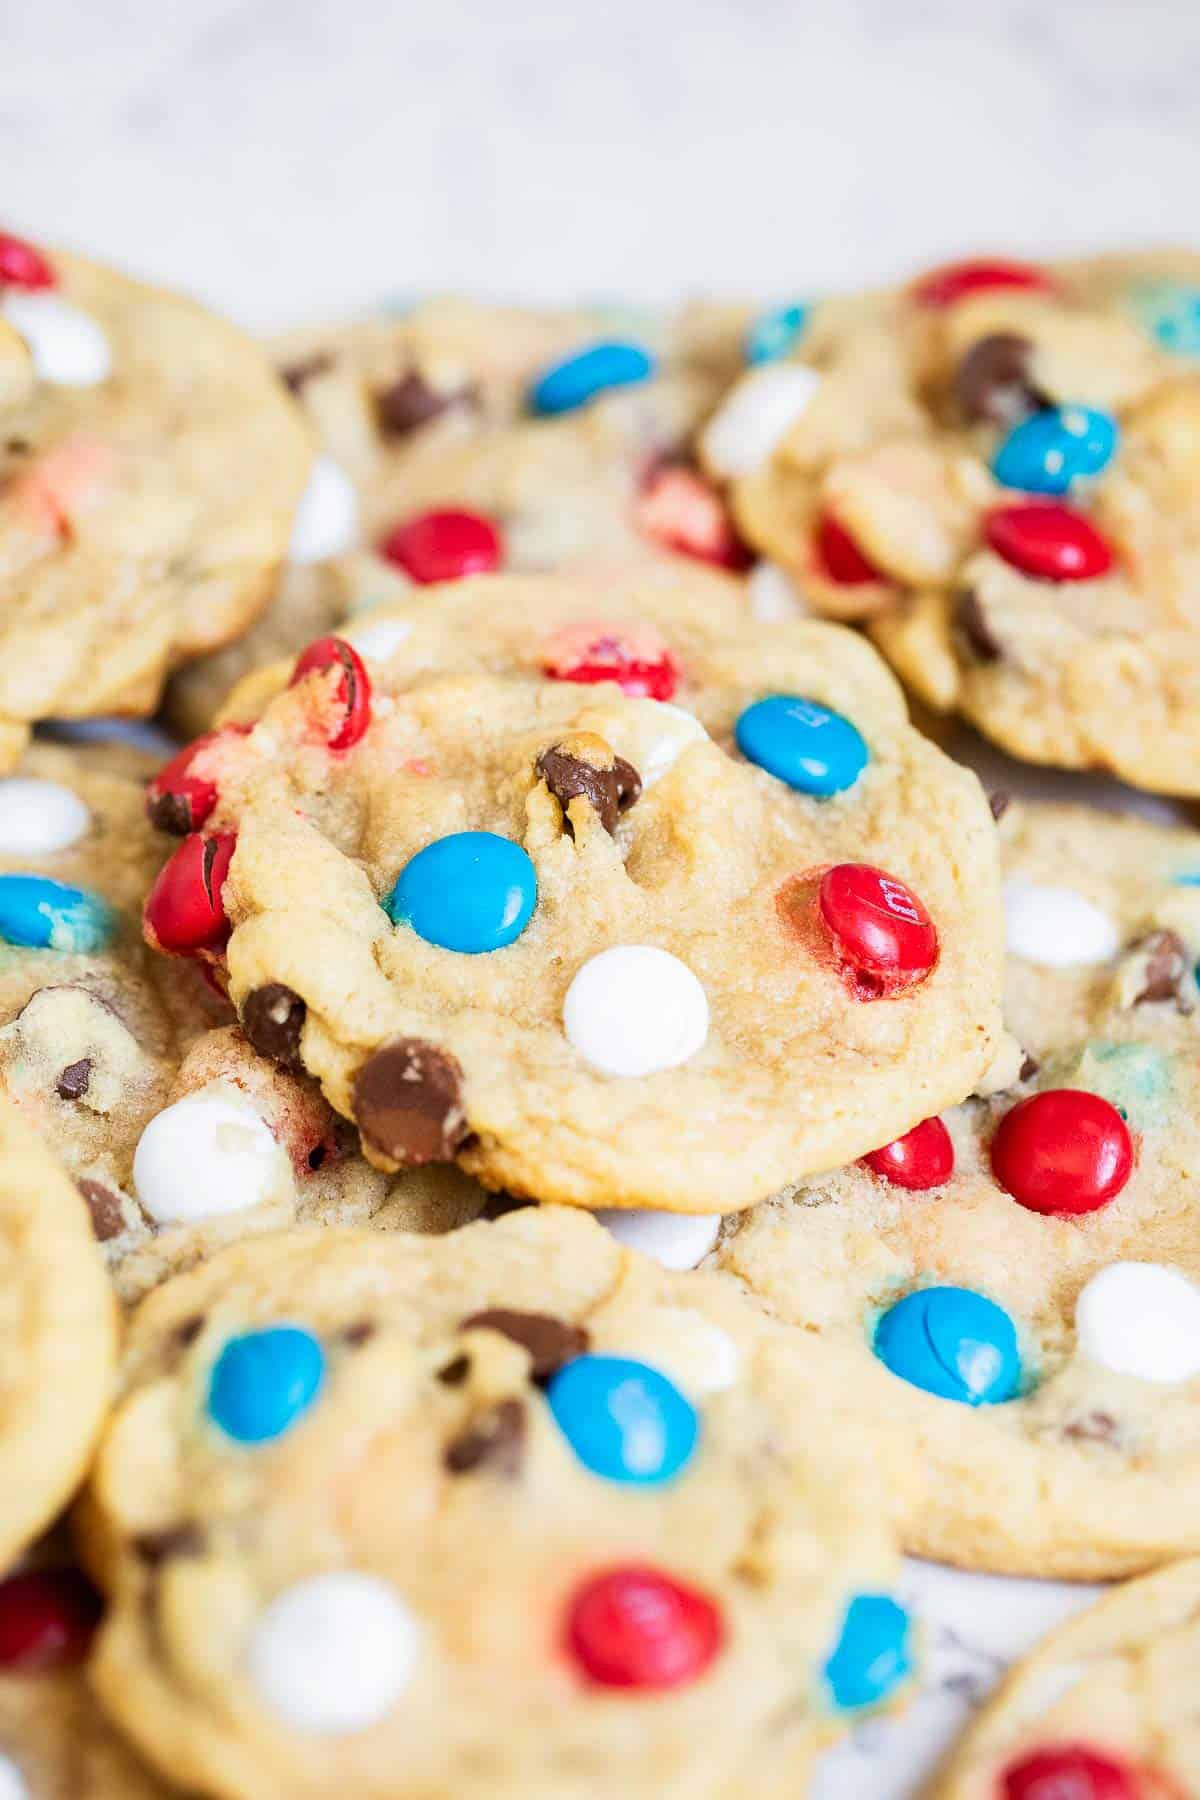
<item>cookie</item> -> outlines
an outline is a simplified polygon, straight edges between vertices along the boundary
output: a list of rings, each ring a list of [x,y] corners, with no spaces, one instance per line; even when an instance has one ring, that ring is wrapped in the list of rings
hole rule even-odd
[[[78,1570],[57,1560],[23,1568],[0,1581],[0,1793],[8,1800],[166,1800],[173,1791],[145,1769],[102,1713],[87,1684],[83,1666],[100,1613],[100,1599]]]
[[[734,513],[747,540],[791,570],[819,611],[869,618],[875,639],[922,701],[960,713],[1017,757],[1059,767],[1108,769],[1143,788],[1195,795],[1200,646],[1193,600],[1200,547],[1194,525],[1200,469],[1194,447],[1200,423],[1200,258],[1165,252],[1056,265],[962,264],[924,276],[898,293],[815,307],[794,356],[745,375],[722,408],[765,409],[779,382],[808,383],[808,399],[750,467],[733,471],[709,450],[710,471],[728,476]]]
[[[80,1188],[118,1292],[125,1301],[234,1236],[279,1228],[296,1218],[438,1229],[478,1213],[485,1198],[466,1178],[442,1169],[399,1183],[369,1166],[359,1153],[354,1131],[338,1121],[311,1081],[253,1052],[222,997],[195,967],[162,961],[142,943],[141,904],[171,845],[147,820],[145,781],[131,777],[128,746],[115,763],[109,745],[73,750],[37,745],[27,752],[16,776],[0,782],[0,1087],[50,1144]],[[284,1053],[284,1029],[276,1024],[275,1052]]]
[[[781,1317],[820,1335],[844,1357],[843,1388],[864,1428],[884,1439],[893,1431],[915,1448],[921,1488],[901,1526],[908,1549],[963,1566],[1071,1578],[1103,1578],[1136,1571],[1200,1546],[1200,1262],[1193,1216],[1200,1154],[1200,1003],[1194,971],[1200,947],[1200,835],[1072,808],[1013,807],[1002,819],[1008,928],[1007,1018],[1016,1040],[990,1073],[987,1095],[925,1123],[852,1167],[779,1196],[724,1229],[714,1260]]]
[[[403,317],[293,334],[272,346],[279,369],[304,406],[325,449],[301,514],[289,569],[272,608],[244,640],[186,669],[172,685],[168,711],[182,737],[206,729],[227,692],[244,673],[280,655],[295,656],[306,643],[416,586],[492,570],[548,569],[594,556],[627,561],[683,553],[720,567],[743,567],[746,559],[719,498],[688,458],[691,436],[736,368],[736,333],[710,308],[629,323],[597,311],[530,311],[447,299],[425,302]]]
[[[10,767],[34,719],[153,711],[170,669],[237,636],[268,602],[312,455],[308,429],[257,346],[193,302],[146,286],[75,256],[20,246],[23,257],[10,255],[15,240],[0,236],[5,252],[0,279],[0,574],[7,602],[0,642],[0,751]]]
[[[672,1276],[617,1246],[592,1220],[557,1209],[527,1209],[442,1239],[304,1231],[236,1247],[150,1296],[132,1323],[119,1397],[81,1524],[110,1602],[91,1671],[101,1700],[155,1765],[219,1796],[477,1796],[719,1795],[799,1792],[810,1755],[866,1708],[900,1696],[914,1653],[907,1617],[888,1592],[896,1571],[884,1498],[899,1472],[844,1452],[818,1344],[795,1344],[756,1309],[702,1276]]]
[[[1054,1633],[1010,1674],[955,1750],[931,1790],[930,1800],[1049,1800],[1049,1796],[1078,1796],[1080,1800],[1179,1800],[1200,1790],[1200,1741],[1197,1736],[1194,1696],[1200,1665],[1200,1561],[1186,1560],[1119,1587]]]
[[[0,1252],[5,1300],[0,1335],[3,1391],[0,1400],[0,1557],[5,1565],[58,1513],[82,1476],[109,1399],[116,1352],[116,1322],[112,1296],[89,1227],[85,1206],[61,1167],[9,1102],[0,1098]]]
[[[870,1148],[884,1118],[907,1130],[933,1096],[968,1093],[994,1052],[1000,967],[992,823],[977,782],[910,728],[897,687],[861,639],[819,623],[747,629],[724,587],[641,584],[631,575],[605,584],[495,577],[438,591],[415,606],[394,656],[367,665],[343,639],[312,646],[250,732],[232,728],[184,755],[174,781],[203,785],[202,830],[185,839],[147,905],[148,935],[166,950],[227,959],[233,998],[252,1042],[259,992],[286,990],[294,1001],[301,1060],[384,1168],[457,1159],[488,1186],[572,1204],[638,1206],[705,1214],[745,1207],[791,1178]],[[421,674],[448,654],[460,672]]]

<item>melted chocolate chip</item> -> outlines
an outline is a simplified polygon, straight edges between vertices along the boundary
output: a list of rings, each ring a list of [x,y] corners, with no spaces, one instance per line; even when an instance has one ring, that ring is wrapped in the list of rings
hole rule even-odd
[[[485,1329],[494,1331],[525,1348],[531,1359],[531,1374],[536,1381],[545,1381],[566,1363],[581,1355],[588,1349],[589,1335],[586,1329],[548,1315],[494,1307],[470,1315],[460,1323],[460,1330]]]
[[[81,1178],[77,1184],[89,1210],[93,1232],[98,1241],[105,1242],[121,1234],[126,1228],[120,1196],[104,1184],[91,1178]]]
[[[279,369],[280,378],[294,395],[300,395],[308,381],[328,372],[335,366],[335,358],[330,351],[319,351]]]
[[[474,405],[476,398],[475,390],[469,387],[447,390],[439,390],[430,385],[417,371],[413,370],[376,394],[375,399],[376,416],[380,432],[386,437],[406,436],[453,407]]]
[[[456,1438],[447,1445],[444,1454],[445,1467],[453,1474],[462,1474],[484,1467],[509,1478],[517,1476],[523,1462],[527,1424],[525,1405],[518,1399],[510,1398],[497,1403],[482,1413]]]
[[[1185,1014],[1193,1011],[1191,998],[1185,986],[1189,970],[1189,960],[1186,947],[1181,937],[1174,930],[1158,929],[1131,946],[1132,950],[1140,953],[1146,958],[1143,984],[1133,1001],[1133,1005],[1174,1000],[1180,1012]]]
[[[270,983],[251,991],[243,1004],[241,1020],[245,1035],[255,1050],[286,1068],[297,1069],[301,1067],[300,1040],[307,1009],[305,1000],[282,983]]]
[[[1007,811],[1011,803],[1011,795],[1005,790],[992,790],[988,797],[988,803],[993,819],[998,823]]]
[[[552,747],[539,754],[536,766],[552,794],[559,800],[563,814],[563,829],[570,838],[575,835],[567,810],[569,802],[576,797],[583,797],[591,804],[606,831],[613,833],[619,814],[635,803],[643,789],[638,771],[623,758],[615,757],[612,769],[603,770],[559,747]]]
[[[1093,1410],[1071,1421],[1063,1427],[1062,1435],[1069,1440],[1091,1442],[1113,1445],[1117,1444],[1120,1434],[1119,1424],[1114,1416],[1104,1410]]]
[[[156,829],[173,835],[186,836],[193,830],[193,822],[190,798],[183,794],[165,792],[147,800],[147,811],[150,822]]]
[[[955,392],[961,412],[970,423],[982,422],[1011,427],[1041,408],[1046,403],[1031,381],[1030,374],[1034,347],[1030,340],[1013,333],[1002,332],[985,336],[972,345],[960,361],[955,378]]]
[[[464,1354],[456,1357],[437,1371],[437,1380],[445,1386],[454,1387],[461,1386],[469,1376],[471,1364],[469,1358]]]
[[[179,1556],[200,1554],[204,1546],[204,1537],[199,1527],[191,1523],[157,1532],[143,1533],[133,1539],[134,1551],[145,1564],[156,1568],[166,1561]]]
[[[435,1046],[418,1039],[403,1038],[384,1045],[367,1059],[355,1077],[353,1100],[354,1116],[366,1141],[402,1165],[413,1166],[450,1161],[470,1135],[461,1099],[461,1073],[456,1060]]]
[[[84,1057],[64,1067],[57,1078],[56,1089],[58,1096],[64,1100],[76,1101],[85,1095],[88,1089],[94,1059],[88,1057]]]
[[[1002,648],[991,628],[982,605],[976,593],[968,588],[959,595],[956,611],[956,620],[959,632],[967,647],[974,657],[985,662],[997,661],[1003,655]]]

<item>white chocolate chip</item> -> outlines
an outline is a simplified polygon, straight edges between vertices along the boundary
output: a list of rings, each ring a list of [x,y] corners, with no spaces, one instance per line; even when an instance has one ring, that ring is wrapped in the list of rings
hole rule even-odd
[[[791,578],[781,566],[768,560],[759,560],[748,577],[747,594],[751,615],[758,622],[768,624],[782,622],[807,615],[811,609]]]
[[[27,343],[38,377],[51,385],[87,387],[107,380],[112,368],[111,348],[104,330],[92,316],[53,293],[8,290],[0,300],[0,310]]]
[[[686,1214],[646,1209],[599,1209],[594,1216],[621,1243],[657,1261],[665,1268],[682,1271],[695,1268],[714,1247],[720,1230],[721,1214]]]
[[[821,382],[817,372],[801,364],[786,363],[759,368],[743,376],[705,427],[700,440],[703,459],[711,472],[721,478],[734,478],[754,474],[808,407]]]
[[[55,782],[30,778],[13,777],[0,782],[0,854],[11,856],[40,856],[65,849],[83,837],[90,827],[91,816],[86,805],[72,789]]]
[[[30,1800],[30,1792],[24,1777],[14,1761],[6,1754],[0,1753],[0,1800]]]
[[[1169,1384],[1184,1382],[1200,1374],[1200,1288],[1178,1269],[1158,1264],[1128,1261],[1112,1264],[1093,1277],[1081,1292],[1076,1303],[1077,1348],[1082,1355],[1105,1368],[1151,1382]]]
[[[345,629],[343,635],[367,662],[386,662],[411,635],[414,623],[411,619],[390,618],[360,623],[352,622]]]
[[[292,1180],[289,1160],[262,1117],[248,1101],[211,1085],[179,1100],[154,1117],[142,1133],[134,1156],[133,1177],[138,1199],[149,1216],[158,1224],[187,1223],[252,1207],[288,1190]]]
[[[328,1735],[363,1731],[383,1719],[411,1682],[420,1656],[421,1630],[416,1618],[392,1586],[374,1575],[342,1569],[298,1581],[278,1595],[261,1614],[252,1633],[247,1658],[251,1682],[261,1702],[286,1726],[300,1732]]]
[[[1068,887],[1011,880],[1004,887],[1007,949],[1011,955],[1041,966],[1054,967],[1089,966],[1111,960],[1120,946],[1120,932],[1111,917],[1079,892]]]
[[[696,1054],[707,1041],[709,1010],[706,992],[695,975],[679,958],[655,946],[619,945],[595,955],[579,969],[569,987],[562,1007],[565,1035],[583,1060],[601,1073],[621,1077],[642,1077],[678,1066]]]
[[[315,459],[295,516],[289,548],[291,562],[305,564],[323,561],[348,551],[356,540],[358,529],[358,501],[354,486],[340,465],[327,455],[319,455]]]
[[[653,707],[655,731],[637,764],[644,790],[648,790],[665,775],[689,745],[706,739],[707,733],[698,719],[684,708],[669,702],[656,702],[647,700],[639,703],[644,712]]]

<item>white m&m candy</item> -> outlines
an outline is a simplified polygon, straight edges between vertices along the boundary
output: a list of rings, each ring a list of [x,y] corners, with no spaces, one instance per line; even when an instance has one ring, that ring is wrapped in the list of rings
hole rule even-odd
[[[1092,1278],[1079,1295],[1076,1306],[1077,1347],[1082,1355],[1110,1370],[1160,1384],[1178,1383],[1200,1375],[1200,1288],[1177,1269],[1158,1264],[1129,1261],[1113,1264]]]
[[[742,377],[706,426],[701,437],[701,451],[707,467],[718,477],[732,478],[751,474],[767,460],[783,437],[805,411],[821,383],[816,371],[799,364],[780,364],[760,368]]]
[[[112,369],[111,349],[105,332],[92,316],[53,293],[9,290],[0,298],[0,311],[27,343],[37,375],[48,384],[63,386],[92,386],[107,379]]]
[[[645,1209],[599,1209],[594,1216],[619,1242],[653,1259],[666,1268],[680,1271],[692,1269],[712,1250],[719,1234],[721,1219],[720,1214],[692,1215]]]
[[[255,1206],[290,1189],[292,1167],[265,1121],[249,1102],[217,1090],[202,1089],[174,1103],[153,1118],[142,1133],[134,1156],[133,1177],[138,1199],[151,1218],[158,1224],[186,1223]]]
[[[661,1371],[693,1401],[732,1387],[738,1378],[742,1359],[739,1347],[727,1331],[691,1308],[663,1306],[642,1317],[636,1330],[623,1329],[621,1318],[593,1327],[592,1350],[631,1357]]]
[[[1012,955],[1041,966],[1054,967],[1089,966],[1110,960],[1120,947],[1120,932],[1111,917],[1076,890],[1062,886],[1011,880],[1004,887],[1007,950]]]
[[[69,788],[55,782],[30,778],[14,777],[0,781],[0,854],[12,856],[39,856],[65,849],[83,837],[89,829],[91,821],[89,810],[80,797]]]
[[[366,1730],[384,1717],[410,1684],[419,1659],[421,1634],[417,1620],[395,1590],[379,1577],[344,1569],[301,1580],[279,1594],[259,1616],[249,1643],[248,1664],[251,1682],[261,1702],[288,1728],[318,1734],[338,1734]]]
[[[340,466],[328,455],[318,455],[314,462],[294,520],[289,549],[290,561],[303,564],[323,561],[348,551],[356,541],[358,530],[358,501],[354,486]]]
[[[593,956],[576,974],[564,999],[563,1022],[567,1039],[586,1062],[603,1074],[624,1077],[642,1077],[678,1066],[691,1058],[706,1042],[709,1020],[707,996],[697,977],[680,959],[658,947],[622,944]]]

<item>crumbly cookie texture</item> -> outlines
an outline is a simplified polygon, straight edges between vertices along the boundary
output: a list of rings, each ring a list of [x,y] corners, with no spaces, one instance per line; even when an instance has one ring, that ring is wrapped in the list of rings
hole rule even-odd
[[[623,1249],[583,1214],[531,1208],[441,1239],[304,1231],[236,1247],[150,1296],[132,1323],[121,1386],[81,1523],[110,1602],[91,1670],[102,1701],[155,1765],[220,1797],[429,1796],[697,1796],[797,1792],[812,1751],[845,1728],[854,1704],[900,1692],[911,1652],[904,1613],[883,1597],[896,1570],[884,1500],[897,1473],[846,1454],[816,1344],[799,1345],[719,1282],[669,1273]],[[883,1660],[847,1604],[860,1592],[893,1635]]]
[[[69,1498],[83,1474],[110,1397],[116,1352],[116,1319],[112,1295],[89,1226],[85,1206],[65,1172],[10,1103],[0,1099],[0,1258],[4,1301],[0,1323],[0,1556],[6,1564],[36,1536]]]
[[[361,1158],[353,1130],[337,1119],[312,1082],[255,1053],[199,969],[155,956],[141,939],[141,904],[172,843],[147,822],[145,783],[125,772],[127,757],[113,768],[107,746],[70,750],[38,744],[27,752],[13,778],[0,782],[0,1086],[54,1150],[80,1188],[119,1295],[126,1301],[235,1236],[281,1228],[297,1218],[439,1230],[476,1215],[485,1196],[456,1171],[428,1171],[403,1182],[390,1179]]]
[[[725,585],[589,584],[493,577],[414,602],[409,635],[390,659],[365,666],[326,648],[264,712],[248,735],[232,730],[194,752],[216,797],[203,842],[233,857],[220,905],[228,913],[230,990],[251,1039],[261,990],[282,988],[293,998],[300,1058],[383,1167],[457,1158],[487,1185],[571,1204],[657,1207],[701,1213],[742,1208],[803,1171],[830,1166],[973,1087],[996,1050],[1001,956],[993,825],[977,781],[911,729],[895,683],[860,638],[820,623],[746,629]],[[805,744],[825,730],[835,740],[807,767],[769,773],[773,744]],[[877,917],[886,967],[856,961],[855,925]],[[151,931],[178,949],[177,916],[151,905]],[[179,851],[180,880],[206,849],[193,839]],[[449,654],[460,672],[423,673]]]
[[[192,301],[146,286],[75,256],[46,252],[43,286],[0,285],[0,581],[7,599],[0,650],[0,738],[10,767],[32,722],[42,717],[152,712],[171,669],[236,637],[268,603],[312,455],[311,433],[257,345]]]
[[[902,1528],[908,1549],[964,1566],[1072,1578],[1116,1577],[1200,1547],[1200,1266],[1194,1226],[1194,1187],[1200,1163],[1200,1005],[1194,973],[1200,944],[1200,835],[1074,808],[1014,806],[1001,822],[1009,937],[1006,1015],[1017,1045],[977,1098],[861,1164],[780,1196],[726,1227],[714,1259],[781,1317],[814,1332],[844,1357],[843,1390],[873,1432],[915,1445],[921,1488]]]
[[[731,481],[731,504],[746,539],[792,572],[818,611],[869,619],[873,637],[918,696],[938,709],[958,711],[1016,756],[1054,766],[1109,769],[1140,786],[1181,796],[1199,793],[1196,720],[1200,695],[1200,617],[1196,608],[1200,477],[1200,256],[1163,252],[1042,266],[964,264],[854,305],[818,302],[785,370],[807,368],[815,383],[812,400],[756,466]]]
[[[1200,1791],[1200,1752],[1194,1698],[1200,1667],[1200,1561],[1191,1558],[1119,1587],[1049,1637],[1012,1672],[966,1734],[931,1787],[930,1800],[991,1800],[997,1793],[1111,1794],[1145,1800],[1171,1800]]]
[[[727,314],[708,308],[629,319],[602,311],[530,311],[447,298],[424,301],[403,316],[293,332],[270,346],[277,367],[304,407],[324,452],[327,505],[324,533],[299,546],[268,612],[240,641],[182,670],[170,687],[168,714],[183,737],[206,729],[225,695],[244,674],[280,655],[295,655],[306,643],[361,613],[368,629],[377,606],[437,576],[407,549],[403,528],[446,509],[469,516],[466,531],[443,530],[435,558],[441,577],[491,566],[516,571],[554,568],[592,557],[641,560],[683,549],[721,564],[743,562],[738,541],[714,488],[703,482],[687,451],[694,434],[737,369],[738,331]],[[598,385],[587,402],[554,414],[536,412],[530,398],[541,372],[615,338],[643,345],[653,365],[645,380]]]

